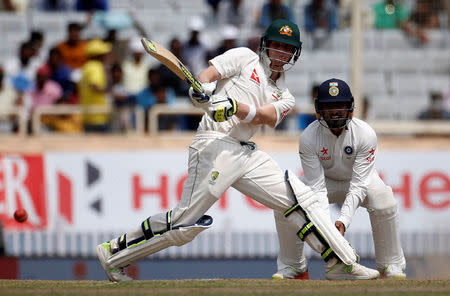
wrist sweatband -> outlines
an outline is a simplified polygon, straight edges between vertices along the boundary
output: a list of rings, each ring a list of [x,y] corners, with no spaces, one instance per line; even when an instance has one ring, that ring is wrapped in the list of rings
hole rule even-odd
[[[254,118],[256,114],[256,109],[254,105],[248,105],[249,107],[249,111],[245,118],[242,121],[246,123],[250,123]]]

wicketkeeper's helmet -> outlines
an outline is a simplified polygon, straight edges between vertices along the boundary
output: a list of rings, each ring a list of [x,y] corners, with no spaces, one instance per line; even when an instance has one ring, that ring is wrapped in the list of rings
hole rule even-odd
[[[327,125],[325,126],[331,129],[340,129],[345,128],[352,118],[353,117],[354,103],[354,99],[349,87],[345,81],[338,79],[332,78],[322,83],[319,88],[317,97],[315,100],[315,107],[316,117],[323,126],[325,121]],[[339,109],[330,109],[329,106],[330,103],[338,103],[342,102],[346,103],[347,108],[341,110],[348,111],[346,117],[340,118],[324,118],[324,111],[337,110]]]

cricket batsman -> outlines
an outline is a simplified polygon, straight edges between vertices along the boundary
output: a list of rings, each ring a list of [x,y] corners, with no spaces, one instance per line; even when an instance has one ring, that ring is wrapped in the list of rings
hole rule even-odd
[[[331,79],[321,83],[315,103],[315,109],[317,120],[310,124],[301,135],[299,150],[304,175],[302,179],[312,190],[316,195],[322,208],[329,214],[329,203],[342,203],[340,215],[334,224],[343,236],[350,224],[356,209],[361,206],[367,209],[371,221],[376,258],[376,265],[383,277],[405,279],[405,258],[401,247],[398,228],[397,204],[391,188],[381,180],[375,167],[375,162],[377,151],[377,137],[373,129],[363,121],[352,117],[354,106],[354,100],[349,87],[344,81],[337,79]],[[300,278],[307,270],[307,262],[303,251],[302,230],[298,231],[298,227],[286,219],[281,211],[274,211],[279,241],[280,249],[277,261],[279,271],[272,276],[277,279],[290,278]],[[298,233],[298,237],[291,234]],[[332,272],[331,268],[326,274]]]
[[[304,233],[304,240],[325,259],[330,278],[360,278],[371,279],[379,277],[379,272],[365,267],[357,263],[357,256],[351,246],[333,225],[328,214],[320,205],[318,197],[290,171],[283,172],[270,156],[257,148],[256,144],[249,141],[262,125],[275,127],[295,104],[295,99],[285,86],[285,71],[294,65],[300,56],[301,48],[300,34],[297,25],[284,19],[278,19],[271,23],[261,38],[259,55],[247,48],[234,48],[210,60],[209,66],[198,75],[198,80],[202,83],[203,93],[196,93],[191,87],[189,94],[192,103],[205,111],[197,132],[189,148],[188,174],[179,204],[170,211],[149,216],[137,228],[98,246],[96,250],[100,263],[111,281],[128,281],[124,268],[136,261],[170,246],[180,246],[191,241],[202,231],[212,226],[213,218],[204,214],[222,195],[230,186],[264,205],[284,214],[285,218],[299,229],[308,226],[309,231]]]

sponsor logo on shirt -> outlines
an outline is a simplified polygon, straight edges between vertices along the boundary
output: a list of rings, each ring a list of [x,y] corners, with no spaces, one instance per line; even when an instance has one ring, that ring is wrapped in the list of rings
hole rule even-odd
[[[252,76],[251,74],[250,80],[258,84],[258,86],[260,85],[260,81],[259,76],[256,71],[256,69],[253,69]]]
[[[320,152],[322,153],[322,156],[320,156],[321,161],[322,160],[330,160],[331,158],[330,154],[329,156],[328,153],[328,148],[327,150],[324,146],[323,148]]]
[[[372,148],[369,153],[369,155],[366,159],[369,163],[375,160],[375,154],[374,156],[375,150],[376,149]]]

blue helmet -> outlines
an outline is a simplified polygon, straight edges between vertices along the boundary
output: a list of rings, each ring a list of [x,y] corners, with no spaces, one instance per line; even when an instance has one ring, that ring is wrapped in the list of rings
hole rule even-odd
[[[317,98],[315,100],[315,108],[316,116],[320,123],[330,129],[344,129],[353,117],[354,103],[354,98],[347,83],[340,79],[332,78],[322,83],[319,87]],[[346,111],[346,116],[334,118],[324,118],[324,111],[332,111],[330,110],[339,111]],[[338,109],[334,108],[335,103],[346,103],[346,107]]]

